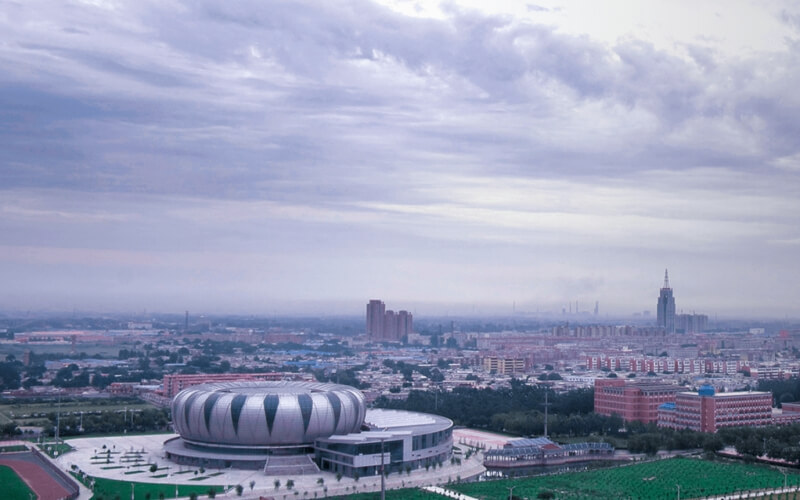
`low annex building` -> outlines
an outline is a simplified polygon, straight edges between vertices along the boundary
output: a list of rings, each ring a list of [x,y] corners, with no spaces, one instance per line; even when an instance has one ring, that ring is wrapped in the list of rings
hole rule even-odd
[[[588,462],[598,460],[610,460],[614,458],[614,449],[609,443],[601,442],[593,442],[577,443],[560,445],[545,437],[512,440],[501,448],[491,449],[484,453],[484,466],[495,475],[506,476],[511,475],[519,469],[538,468]]]

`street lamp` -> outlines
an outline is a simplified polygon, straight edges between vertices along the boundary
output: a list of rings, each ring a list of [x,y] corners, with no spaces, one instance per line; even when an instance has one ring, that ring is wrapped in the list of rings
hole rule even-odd
[[[677,490],[677,500],[680,500],[680,488],[681,488],[680,484],[676,484]]]
[[[517,486],[510,486],[512,487],[507,487],[505,488],[509,490],[509,500],[513,500],[513,489],[517,488],[515,487]]]

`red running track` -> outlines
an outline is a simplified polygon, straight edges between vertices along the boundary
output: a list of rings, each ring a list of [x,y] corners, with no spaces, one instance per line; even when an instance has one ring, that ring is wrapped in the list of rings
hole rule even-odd
[[[68,496],[69,492],[62,486],[46,471],[39,465],[24,459],[13,458],[13,454],[4,454],[0,459],[0,465],[6,465],[14,470],[37,496],[39,500],[57,500]]]

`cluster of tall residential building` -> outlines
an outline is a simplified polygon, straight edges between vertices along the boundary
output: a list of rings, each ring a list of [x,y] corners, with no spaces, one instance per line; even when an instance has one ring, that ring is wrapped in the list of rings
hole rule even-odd
[[[378,299],[374,299],[369,301],[366,307],[366,331],[368,336],[371,341],[386,341],[395,342],[399,341],[413,332],[413,318],[412,314],[405,310],[401,310],[395,313],[393,310],[387,310],[384,302]]]

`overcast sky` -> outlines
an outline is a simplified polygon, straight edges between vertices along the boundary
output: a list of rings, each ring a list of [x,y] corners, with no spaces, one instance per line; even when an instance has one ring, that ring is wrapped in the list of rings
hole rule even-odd
[[[723,316],[800,316],[800,6],[791,1],[643,1],[493,2],[331,1],[7,0],[0,2],[0,304],[2,310],[73,310],[360,314],[369,298],[383,298],[389,308],[433,313],[559,311],[570,302],[587,311],[599,300],[601,315],[653,310],[667,267],[679,309]]]

